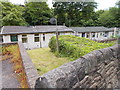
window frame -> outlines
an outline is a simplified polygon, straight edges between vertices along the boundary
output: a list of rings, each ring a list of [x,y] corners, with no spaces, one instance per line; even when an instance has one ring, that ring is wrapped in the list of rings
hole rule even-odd
[[[44,33],[43,35],[43,41],[47,40],[46,39],[46,37]]]
[[[10,38],[11,42],[17,42],[18,40],[18,35],[11,35],[10,34]],[[16,40],[15,41],[11,40],[13,39],[13,36],[17,37],[16,38]]]
[[[34,34],[34,42],[40,42],[40,34]],[[36,38],[38,38],[38,41],[36,41]]]
[[[23,43],[27,43],[28,41],[27,34],[23,34],[22,37],[22,43]],[[23,39],[26,39],[25,42],[24,41]]]

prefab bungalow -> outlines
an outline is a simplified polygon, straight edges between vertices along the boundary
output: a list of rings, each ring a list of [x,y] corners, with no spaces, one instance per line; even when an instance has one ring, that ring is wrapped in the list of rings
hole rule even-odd
[[[56,35],[56,30],[58,30],[58,34],[61,35],[73,35],[73,30],[69,28],[68,28],[65,26],[4,26],[1,30],[1,34],[3,39],[3,43],[7,43],[21,41],[24,45],[26,49],[40,48],[44,47],[48,47],[48,44],[51,38],[52,37]]]
[[[83,37],[91,39],[95,40],[93,39],[100,40],[107,39],[111,37],[112,36],[116,36],[118,33],[118,29],[117,28],[113,28],[99,27],[70,27],[73,31],[74,29],[75,36]]]
[[[120,36],[120,29],[116,28],[97,27],[69,27],[69,28],[65,26],[3,26],[1,29],[0,37],[0,41],[4,42],[2,43],[7,43],[21,41],[25,47],[27,49],[40,48],[44,47],[48,47],[48,44],[51,38],[52,37],[56,35],[56,30],[58,30],[58,34],[61,35],[74,35],[76,36],[88,38],[94,40],[101,40],[110,38],[112,36],[116,36],[118,33]]]

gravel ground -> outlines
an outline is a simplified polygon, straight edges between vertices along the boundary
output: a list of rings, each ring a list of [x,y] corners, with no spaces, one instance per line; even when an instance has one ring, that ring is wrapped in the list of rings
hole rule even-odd
[[[20,86],[20,84],[17,79],[15,74],[12,69],[12,65],[9,61],[11,60],[3,60],[2,63],[2,88],[19,88]]]

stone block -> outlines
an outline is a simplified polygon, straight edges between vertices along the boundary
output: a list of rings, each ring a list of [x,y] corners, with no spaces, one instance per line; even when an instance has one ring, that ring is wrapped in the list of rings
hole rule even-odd
[[[113,56],[112,50],[108,47],[108,48],[101,49],[98,51],[102,52],[103,56],[103,58],[101,59],[107,60],[111,60],[111,59]]]
[[[72,62],[70,62],[75,68],[77,76],[78,76],[78,80],[80,81],[81,80],[85,77],[85,66],[84,68],[85,59],[81,58],[79,59],[78,59]]]
[[[119,56],[117,56],[119,52],[119,50],[118,45],[113,45],[115,46],[109,47],[112,51],[114,57],[117,58]]]
[[[94,50],[96,51],[90,52],[90,54],[94,55],[94,59],[98,61],[95,61],[99,64],[100,63],[105,60],[103,60],[103,54],[98,50]]]

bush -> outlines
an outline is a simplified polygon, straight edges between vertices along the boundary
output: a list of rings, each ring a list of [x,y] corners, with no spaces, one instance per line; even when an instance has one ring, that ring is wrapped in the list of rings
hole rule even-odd
[[[70,35],[62,35],[60,36],[59,37],[59,55],[61,56],[70,57],[76,59],[94,50],[95,50],[108,47],[114,45],[114,43],[99,43],[83,37],[78,37]],[[54,37],[56,36],[52,37],[49,43],[49,47],[50,47],[52,52],[56,53],[56,37]]]

